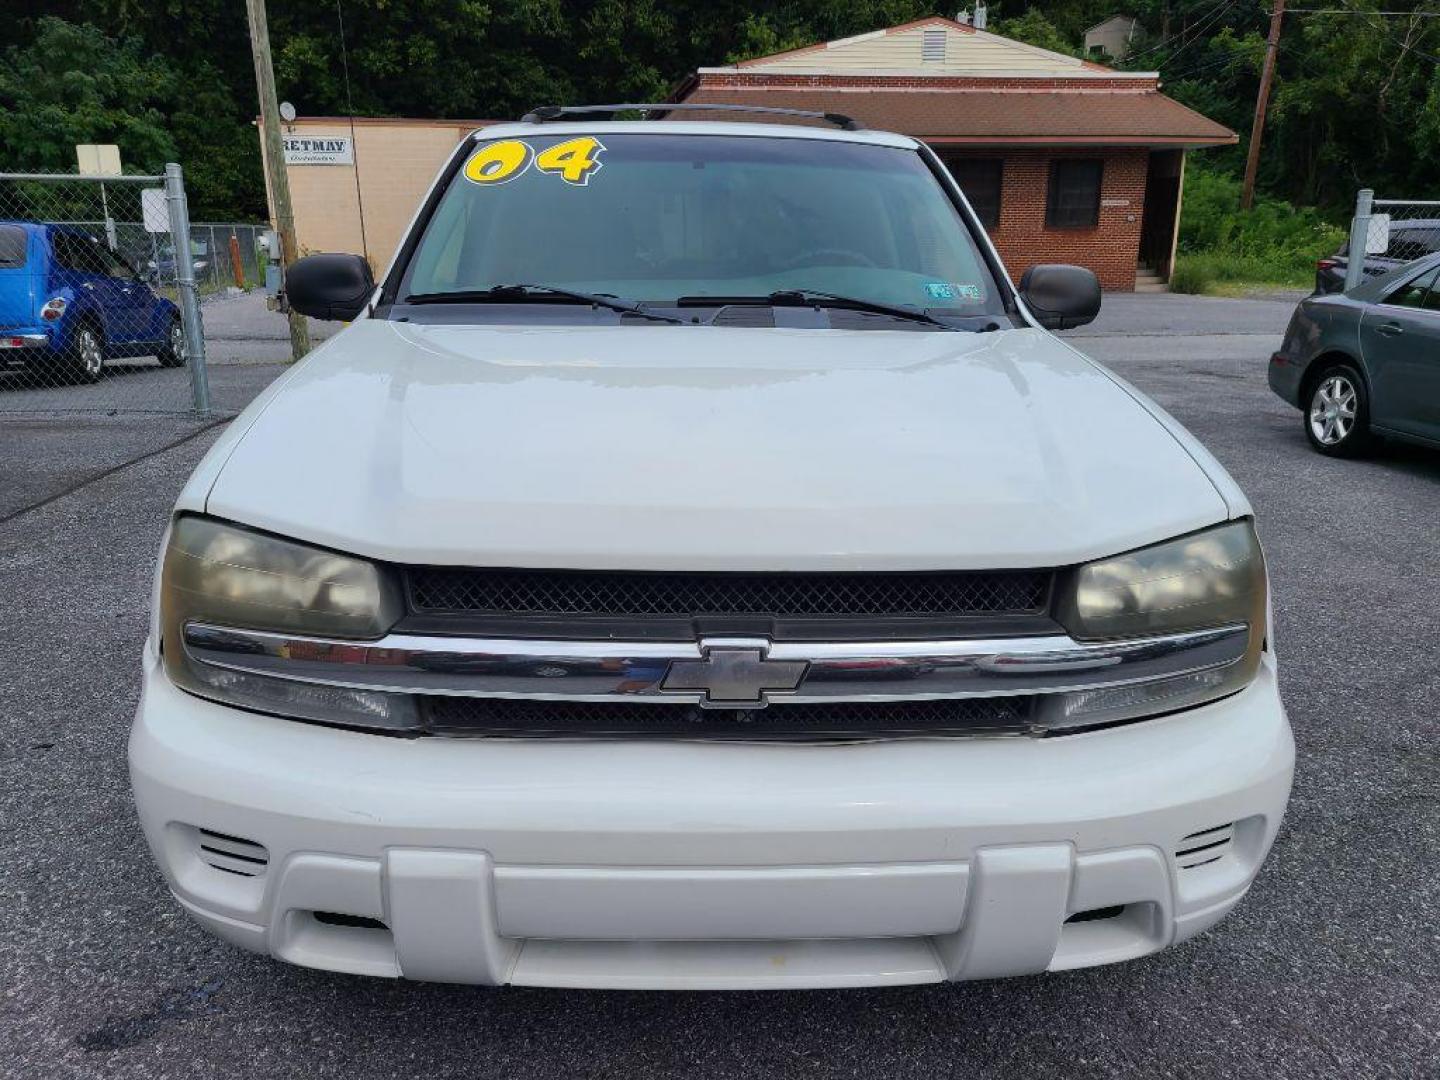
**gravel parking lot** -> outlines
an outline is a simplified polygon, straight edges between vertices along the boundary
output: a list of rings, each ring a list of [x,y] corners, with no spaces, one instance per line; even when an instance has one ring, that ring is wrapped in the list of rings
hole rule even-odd
[[[124,758],[155,549],[176,490],[219,430],[175,420],[0,418],[0,586],[10,598],[0,619],[0,685],[6,689],[0,764],[0,1072],[7,1076],[604,1077],[1304,1077],[1435,1077],[1440,1071],[1440,903],[1434,853],[1440,849],[1440,668],[1434,657],[1440,630],[1440,453],[1395,447],[1363,463],[1324,460],[1305,445],[1297,414],[1268,393],[1264,365],[1292,309],[1282,301],[1112,296],[1099,323],[1068,336],[1164,404],[1218,455],[1255,502],[1271,566],[1283,684],[1300,751],[1294,798],[1277,846],[1247,901],[1211,934],[1151,958],[1120,966],[1027,979],[905,989],[775,994],[675,994],[489,990],[362,979],[301,970],[242,953],[204,934],[178,911],[149,860],[132,813]],[[206,319],[231,327],[211,348],[233,362],[236,403],[279,370],[284,324],[244,297]]]

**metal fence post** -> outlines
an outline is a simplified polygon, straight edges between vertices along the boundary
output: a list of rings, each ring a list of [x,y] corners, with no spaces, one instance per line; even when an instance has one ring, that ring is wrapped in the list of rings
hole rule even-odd
[[[203,416],[210,413],[210,401],[204,337],[191,251],[188,211],[181,165],[169,162],[165,168],[165,185],[175,257],[177,284],[180,296],[182,322],[185,333],[188,366],[190,372],[194,409]]]
[[[1372,189],[1362,189],[1357,196],[1355,215],[1352,221],[1347,257],[1344,291],[1348,293],[1361,284],[1364,278],[1364,269],[1367,253],[1369,231],[1374,193]]]

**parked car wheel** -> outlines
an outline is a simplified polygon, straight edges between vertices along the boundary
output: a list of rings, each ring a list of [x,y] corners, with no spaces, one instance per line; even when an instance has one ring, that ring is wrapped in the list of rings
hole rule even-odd
[[[98,382],[103,375],[105,355],[103,338],[97,329],[87,325],[82,327],[76,332],[74,340],[70,347],[67,366],[69,375],[73,381],[88,383]]]
[[[183,327],[181,322],[177,317],[171,324],[167,334],[166,342],[156,354],[161,366],[170,368],[183,366],[186,361],[185,341]]]
[[[1312,446],[1322,454],[1340,457],[1353,457],[1365,452],[1373,441],[1370,429],[1369,403],[1364,381],[1356,370],[1347,364],[1339,364],[1325,369],[1311,386],[1303,415],[1304,431]]]

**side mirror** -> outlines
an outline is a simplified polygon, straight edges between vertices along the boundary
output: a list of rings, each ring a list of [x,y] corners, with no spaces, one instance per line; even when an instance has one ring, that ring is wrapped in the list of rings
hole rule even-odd
[[[284,287],[291,309],[320,320],[352,320],[360,314],[373,293],[375,286],[369,263],[358,255],[328,253],[302,257],[285,270]]]
[[[1046,264],[1029,267],[1021,278],[1020,291],[1024,302],[1034,316],[1045,328],[1054,330],[1078,327],[1093,321],[1101,309],[1101,289],[1095,274],[1084,267],[1061,264]]]

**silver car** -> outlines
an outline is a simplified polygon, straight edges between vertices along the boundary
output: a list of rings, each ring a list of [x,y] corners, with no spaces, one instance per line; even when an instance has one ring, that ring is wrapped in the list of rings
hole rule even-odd
[[[1440,256],[1438,252],[1367,282],[1348,293],[1308,297],[1296,308],[1279,351],[1271,356],[1268,384],[1279,396],[1303,411],[1303,429],[1313,448],[1326,455],[1355,456],[1365,452],[1379,435],[1440,446]]]

